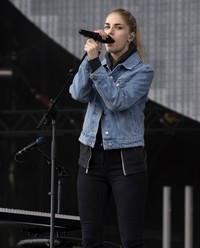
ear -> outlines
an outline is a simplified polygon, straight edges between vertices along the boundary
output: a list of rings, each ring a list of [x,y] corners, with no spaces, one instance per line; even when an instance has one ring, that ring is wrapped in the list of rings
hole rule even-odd
[[[128,41],[130,42],[134,40],[135,36],[135,32],[134,32],[130,33],[130,35],[128,37]]]

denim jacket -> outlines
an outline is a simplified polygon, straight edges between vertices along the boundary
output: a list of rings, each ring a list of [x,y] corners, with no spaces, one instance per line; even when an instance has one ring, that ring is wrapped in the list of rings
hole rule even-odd
[[[96,71],[92,73],[91,68],[86,57],[82,62],[70,88],[70,93],[73,98],[78,101],[88,103],[82,130],[79,139],[79,141],[85,145],[93,148],[96,141],[96,137],[99,125],[101,125],[103,147],[105,150],[126,148],[144,146],[144,108],[150,86],[153,79],[154,72],[150,66],[142,62],[137,52],[135,52],[126,60],[120,64],[120,62],[112,71],[108,66],[105,59],[101,62],[101,66]]]

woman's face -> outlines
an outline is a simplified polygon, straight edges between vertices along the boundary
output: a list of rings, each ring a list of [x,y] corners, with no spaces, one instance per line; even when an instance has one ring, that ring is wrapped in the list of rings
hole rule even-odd
[[[129,43],[131,35],[129,29],[129,27],[120,14],[116,13],[112,13],[107,16],[104,26],[104,31],[114,39],[115,41],[114,43],[108,44],[105,45],[107,52],[111,53],[111,57],[112,56],[114,60],[116,60],[125,52],[129,49]]]

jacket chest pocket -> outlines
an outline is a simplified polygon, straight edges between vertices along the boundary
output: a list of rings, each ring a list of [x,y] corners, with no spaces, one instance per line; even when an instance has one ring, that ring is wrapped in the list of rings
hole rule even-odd
[[[126,86],[129,80],[128,78],[121,78],[117,80],[115,84],[117,88],[122,88]]]

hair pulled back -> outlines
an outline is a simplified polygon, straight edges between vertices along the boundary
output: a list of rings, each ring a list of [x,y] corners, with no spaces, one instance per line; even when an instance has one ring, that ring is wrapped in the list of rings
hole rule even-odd
[[[128,10],[120,8],[119,8],[110,12],[107,16],[113,13],[117,13],[117,14],[121,15],[121,16],[127,24],[129,26],[130,32],[134,32],[135,33],[135,37],[133,41],[133,45],[134,43],[136,47],[136,49],[141,59],[144,60],[144,48],[142,42],[141,43],[140,29],[137,23],[136,19]]]

